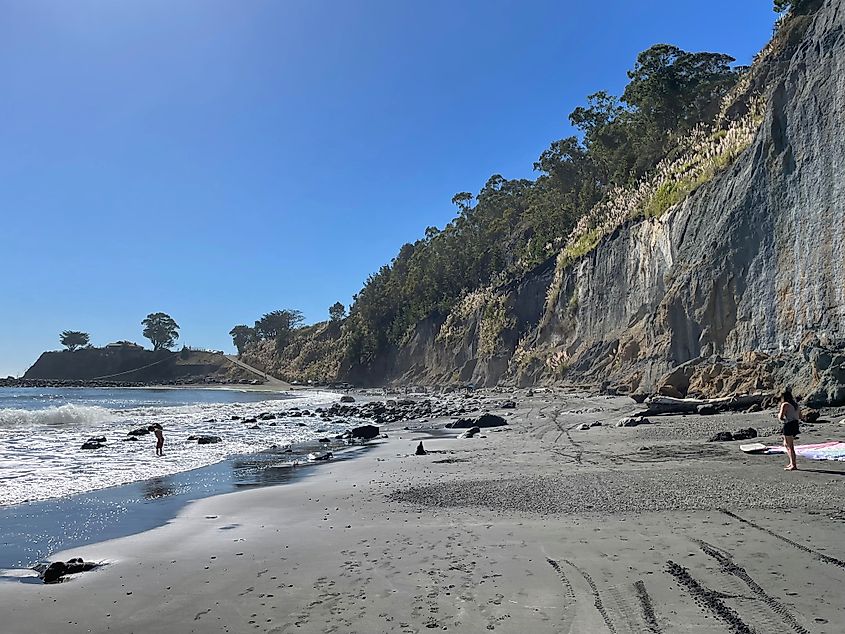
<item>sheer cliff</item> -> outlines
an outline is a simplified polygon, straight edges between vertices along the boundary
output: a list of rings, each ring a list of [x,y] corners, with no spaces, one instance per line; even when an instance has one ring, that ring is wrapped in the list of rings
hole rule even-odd
[[[664,213],[621,223],[584,256],[548,261],[518,281],[470,294],[448,315],[434,315],[419,323],[404,345],[380,361],[378,378],[355,367],[344,368],[348,375],[361,380],[530,384],[561,381],[610,384],[629,390],[659,389],[665,375],[681,365],[685,392],[692,384],[699,393],[792,384],[819,402],[845,402],[845,131],[845,0],[817,2],[776,38],[751,71],[749,88],[760,91],[764,113],[751,143],[733,162]]]

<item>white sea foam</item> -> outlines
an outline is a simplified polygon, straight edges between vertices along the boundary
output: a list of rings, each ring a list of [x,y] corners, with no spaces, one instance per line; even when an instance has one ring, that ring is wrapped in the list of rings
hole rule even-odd
[[[0,428],[5,428],[0,437],[0,505],[5,505],[64,496],[189,470],[218,462],[231,455],[259,451],[273,445],[281,446],[339,432],[349,427],[348,423],[339,422],[329,423],[317,417],[291,417],[291,408],[309,409],[335,401],[338,395],[327,393],[310,393],[294,399],[127,408],[112,409],[100,406],[71,404],[34,410],[0,409]],[[127,431],[154,423],[162,424],[165,431],[165,456],[155,457],[153,435],[141,436],[139,441],[127,441]],[[273,412],[278,417],[271,421],[259,421],[259,430],[231,417],[252,418],[263,412]],[[219,444],[199,445],[187,437],[197,434],[212,434],[222,437]],[[95,450],[80,450],[81,445],[88,437],[106,437],[105,447]]]
[[[0,409],[0,428],[11,427],[46,425],[53,426],[87,425],[105,422],[116,417],[112,411],[104,407],[80,405],[69,403],[60,406],[34,410],[13,408],[5,409]]]

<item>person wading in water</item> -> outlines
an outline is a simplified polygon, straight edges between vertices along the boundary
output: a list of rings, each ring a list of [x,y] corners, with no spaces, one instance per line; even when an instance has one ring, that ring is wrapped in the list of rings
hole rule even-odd
[[[790,390],[788,389],[781,394],[781,403],[778,416],[779,420],[783,421],[782,433],[783,437],[783,443],[786,449],[790,462],[784,469],[787,470],[797,470],[796,455],[794,445],[794,441],[799,432],[800,409]]]

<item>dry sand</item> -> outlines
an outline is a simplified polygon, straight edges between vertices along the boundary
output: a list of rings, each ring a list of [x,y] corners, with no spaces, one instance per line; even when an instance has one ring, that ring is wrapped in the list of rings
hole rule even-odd
[[[845,632],[843,589],[845,582],[845,465],[802,462],[805,472],[783,472],[784,456],[745,456],[735,443],[704,443],[714,431],[750,426],[775,430],[771,414],[665,417],[648,426],[621,429],[612,426],[619,417],[638,408],[627,398],[519,395],[508,426],[473,439],[431,437],[422,431],[393,429],[388,440],[355,460],[322,466],[293,484],[229,494],[191,503],[172,523],[142,534],[59,553],[53,559],[74,557],[110,561],[109,565],[57,585],[0,583],[0,630],[5,634],[60,632],[341,632],[612,632]],[[801,437],[803,442],[838,438],[839,426],[823,422]],[[575,429],[581,422],[604,422],[586,432]],[[430,455],[411,455],[420,438]]]

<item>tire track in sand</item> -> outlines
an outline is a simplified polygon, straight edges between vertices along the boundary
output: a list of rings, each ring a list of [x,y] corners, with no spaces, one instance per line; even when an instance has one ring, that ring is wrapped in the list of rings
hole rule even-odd
[[[706,609],[725,623],[733,634],[756,634],[756,631],[743,621],[741,617],[733,610],[722,602],[719,594],[703,586],[691,575],[687,569],[670,560],[666,563],[666,571],[675,578],[678,583],[690,594],[697,604]]]
[[[705,554],[715,559],[720,565],[723,571],[736,577],[743,581],[753,593],[798,634],[809,634],[808,630],[802,626],[794,615],[790,612],[788,608],[775,598],[768,594],[747,572],[744,568],[735,563],[731,556],[706,542],[696,539],[695,541]]]
[[[556,572],[564,588],[564,596],[567,601],[564,607],[563,618],[564,627],[569,631],[571,631],[574,615],[572,608],[575,604],[576,600],[574,590],[565,573],[558,562],[550,557],[545,558],[549,564]]]
[[[845,561],[836,558],[825,554],[792,540],[742,517],[720,507],[719,511],[728,516],[768,534],[777,539],[811,555],[822,562],[833,565],[837,567],[845,569]]]
[[[640,604],[643,617],[649,632],[656,634],[660,634],[661,630],[657,621],[652,601],[643,581],[638,579],[633,585]]]
[[[564,559],[564,562],[579,572],[589,586],[594,596],[594,604],[597,610],[602,617],[608,629],[612,634],[616,634],[617,630],[607,611],[599,591],[591,575],[568,560]]]

